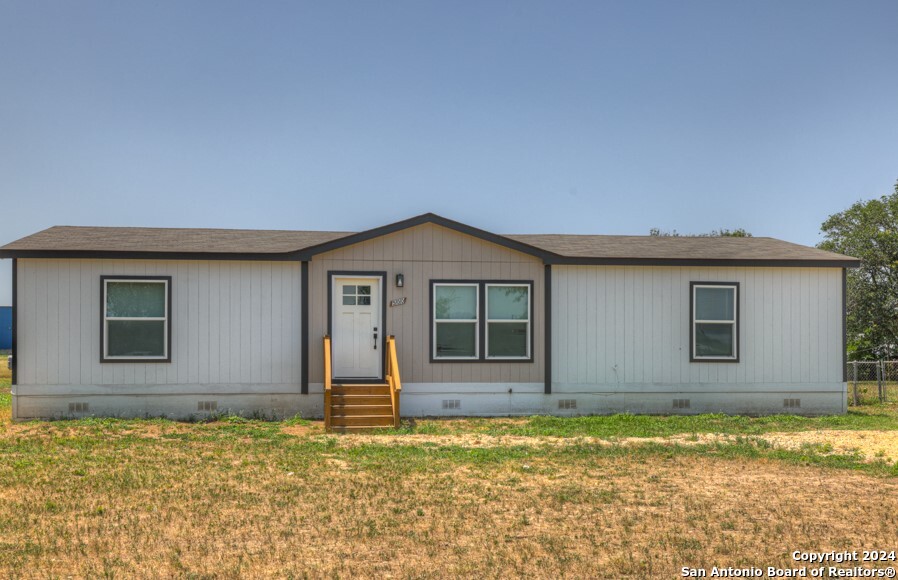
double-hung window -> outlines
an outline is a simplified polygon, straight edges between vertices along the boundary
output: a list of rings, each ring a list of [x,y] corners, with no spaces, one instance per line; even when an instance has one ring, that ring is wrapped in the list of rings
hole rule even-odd
[[[738,283],[700,282],[691,282],[692,339],[691,352],[693,361],[738,362],[738,313],[739,287]]]
[[[528,359],[530,355],[530,284],[486,283],[486,359]]]
[[[432,361],[532,360],[532,282],[476,281],[432,281]]]
[[[479,358],[479,300],[480,290],[478,284],[462,283],[440,283],[433,286],[433,311],[434,315],[433,334],[433,358],[445,360],[471,360]]]
[[[101,276],[102,296],[101,346],[103,362],[141,361],[154,362],[170,362],[171,292],[171,277],[157,277]]]

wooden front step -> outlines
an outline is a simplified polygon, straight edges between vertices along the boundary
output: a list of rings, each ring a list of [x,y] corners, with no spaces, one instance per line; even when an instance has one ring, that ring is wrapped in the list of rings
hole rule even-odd
[[[354,416],[358,415],[369,416],[388,416],[392,417],[392,407],[388,400],[385,405],[362,405],[350,404],[346,405],[332,404],[332,416]]]
[[[391,413],[388,415],[331,415],[331,422],[332,426],[337,427],[353,426],[358,427],[379,427],[377,426],[390,427],[393,425],[393,417]]]
[[[332,386],[332,395],[336,396],[341,395],[381,395],[390,396],[390,389],[388,384],[336,384]]]
[[[332,407],[337,406],[347,406],[384,405],[391,406],[391,399],[390,395],[359,395],[354,394],[350,395],[332,395]]]
[[[332,386],[330,413],[332,430],[340,432],[358,432],[367,429],[379,429],[392,427],[394,420],[392,406],[392,400],[389,384],[336,384]]]
[[[361,433],[374,432],[392,428],[392,424],[388,426],[331,426],[331,432],[340,433]]]

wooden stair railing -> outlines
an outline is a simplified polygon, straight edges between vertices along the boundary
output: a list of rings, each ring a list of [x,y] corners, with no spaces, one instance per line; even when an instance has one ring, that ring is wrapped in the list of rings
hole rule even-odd
[[[391,400],[393,413],[393,427],[398,428],[400,424],[400,405],[401,381],[397,357],[395,336],[391,335],[387,337],[387,343],[385,367],[385,377],[390,389]]]
[[[384,383],[365,382],[354,384],[343,383],[334,384],[332,378],[332,342],[330,337],[326,335],[323,340],[324,352],[324,420],[326,432],[354,432],[373,429],[396,428],[400,423],[400,395],[402,387],[398,363],[395,337],[391,335],[386,338],[384,358]]]

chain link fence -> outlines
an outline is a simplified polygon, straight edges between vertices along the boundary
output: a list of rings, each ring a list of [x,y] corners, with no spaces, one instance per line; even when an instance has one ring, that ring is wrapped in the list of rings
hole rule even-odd
[[[847,373],[849,394],[848,392],[849,405],[859,405],[892,402],[898,402],[898,360],[881,360],[879,361],[853,361],[848,363]]]

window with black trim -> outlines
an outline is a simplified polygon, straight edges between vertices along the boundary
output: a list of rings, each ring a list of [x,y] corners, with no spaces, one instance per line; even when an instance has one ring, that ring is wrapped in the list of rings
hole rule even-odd
[[[102,276],[101,280],[102,290],[101,336],[102,362],[138,361],[157,362],[170,362],[170,327],[171,277],[160,277]]]
[[[431,281],[432,313],[432,361],[532,361],[532,281],[464,281]]]
[[[739,283],[705,282],[691,282],[691,331],[691,357],[693,361],[738,362],[738,328],[739,320],[738,299]]]
[[[469,360],[479,358],[479,285],[467,283],[434,283],[433,288],[433,325],[434,345],[433,358],[443,360]]]
[[[526,359],[530,357],[530,284],[486,283],[486,359]]]

